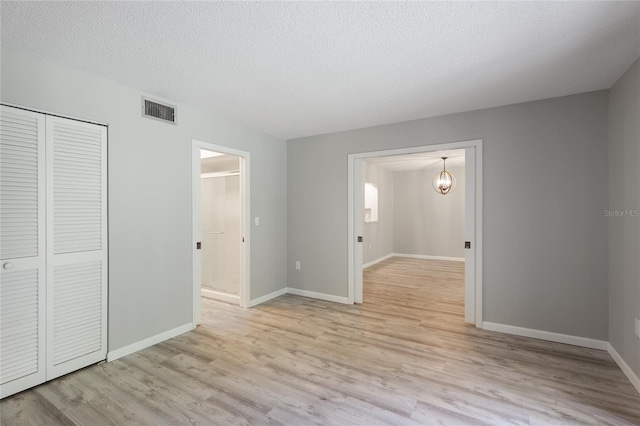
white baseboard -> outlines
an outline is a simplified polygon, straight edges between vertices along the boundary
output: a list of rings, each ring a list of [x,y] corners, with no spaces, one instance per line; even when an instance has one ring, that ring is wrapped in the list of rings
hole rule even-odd
[[[465,258],[454,257],[438,256],[427,255],[413,254],[393,253],[388,257],[400,257],[411,258],[431,260],[439,260],[452,261],[465,262]]]
[[[486,330],[501,332],[509,334],[539,339],[549,341],[567,344],[589,348],[603,350],[607,350],[608,342],[600,340],[563,334],[539,330],[525,328],[489,322],[482,322],[482,328]]]
[[[298,289],[294,288],[288,288],[288,293],[296,295],[301,296],[317,299],[334,302],[345,304],[349,304],[348,297],[343,297],[322,293],[305,290]]]
[[[189,323],[178,327],[126,346],[107,353],[107,363],[130,354],[146,348],[182,334],[192,330],[195,328],[194,323]]]
[[[237,305],[239,305],[239,295],[230,294],[213,290],[210,290],[205,288],[201,288],[201,296],[203,297],[220,301]]]
[[[250,301],[249,307],[253,307],[285,294],[287,293],[311,298],[339,303],[348,304],[348,298],[322,293],[287,287]]]
[[[394,254],[392,253],[381,257],[377,259],[364,264],[363,265],[363,269],[367,268],[381,262],[390,258],[393,257]]]
[[[249,303],[248,307],[252,307],[260,304],[277,297],[287,293],[288,292],[288,288],[284,288],[276,291],[260,297],[252,300]]]
[[[640,393],[640,379],[628,365],[615,349],[609,342],[607,345],[607,350],[614,360],[629,379],[636,390]]]

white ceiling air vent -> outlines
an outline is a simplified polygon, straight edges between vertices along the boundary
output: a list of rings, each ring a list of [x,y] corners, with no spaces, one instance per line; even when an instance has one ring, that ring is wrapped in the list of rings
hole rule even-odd
[[[150,99],[143,96],[142,99],[142,116],[145,117],[150,118],[169,123],[176,124],[176,110],[175,106],[160,103],[156,101]]]

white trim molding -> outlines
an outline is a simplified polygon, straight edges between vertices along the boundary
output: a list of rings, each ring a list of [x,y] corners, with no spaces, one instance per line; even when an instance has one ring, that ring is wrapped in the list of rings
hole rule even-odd
[[[391,253],[374,260],[367,263],[363,264],[363,269],[367,268],[381,262],[393,257],[399,257],[420,259],[431,260],[441,260],[448,261],[465,262],[465,258],[451,257],[430,255],[412,254],[395,253]]]
[[[205,288],[201,288],[201,296],[205,298],[211,299],[237,305],[241,304],[240,303],[240,298],[238,294],[231,294],[213,290]]]
[[[248,307],[253,307],[285,294],[291,294],[315,299],[328,301],[345,304],[349,304],[348,298],[322,293],[286,287],[250,301]]]
[[[215,178],[233,176],[239,176],[240,174],[239,170],[235,171],[215,172],[201,173],[201,178]]]
[[[607,351],[625,374],[628,378],[637,391],[640,393],[640,379],[628,365],[611,344],[607,342]]]
[[[608,342],[600,340],[563,334],[552,332],[494,323],[484,321],[481,327],[486,330],[500,332],[520,336],[534,338],[548,341],[601,350],[607,350]]]
[[[253,299],[249,302],[248,307],[253,307],[266,302],[270,300],[285,294],[289,291],[287,287],[281,289],[260,297],[255,299]]]
[[[374,260],[367,263],[363,264],[363,269],[365,269],[376,264],[395,256],[394,252],[386,255]]]
[[[288,288],[287,293],[310,298],[328,301],[340,303],[345,304],[349,304],[349,299],[346,297],[337,296],[333,295],[294,288]]]
[[[125,356],[175,337],[195,329],[194,323],[189,323],[178,327],[137,342],[121,348],[107,352],[107,362],[113,361]]]
[[[431,260],[439,260],[450,261],[465,262],[465,257],[460,258],[456,257],[436,256],[432,255],[408,254],[396,253],[392,253],[392,257],[400,257],[420,259]]]

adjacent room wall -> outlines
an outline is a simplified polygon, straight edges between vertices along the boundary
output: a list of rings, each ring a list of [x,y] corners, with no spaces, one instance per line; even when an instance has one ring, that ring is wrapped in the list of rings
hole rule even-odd
[[[639,214],[640,206],[640,59],[638,59],[611,89],[609,97],[609,202],[607,208],[608,212],[603,212],[609,227],[609,342],[639,378],[640,376],[640,338],[634,335],[634,318],[640,318],[640,218]]]
[[[363,161],[363,166],[364,182],[371,183],[377,186],[378,190],[379,217],[377,222],[369,222],[364,224],[363,231],[364,242],[363,257],[363,263],[366,264],[393,253],[394,199],[394,189],[393,172],[383,167]]]
[[[256,298],[287,287],[286,256],[287,214],[286,205],[286,142],[227,121],[173,99],[168,101],[177,105],[177,126],[141,117],[141,92],[89,74],[69,69],[47,61],[2,48],[1,101],[108,124],[109,246],[109,319],[108,330],[109,352],[192,322],[192,277],[191,154],[192,138],[251,152],[251,216],[260,216],[260,226],[251,228],[251,299]],[[156,99],[163,94],[149,94]]]
[[[598,91],[577,95],[349,131],[289,140],[287,153],[288,187],[288,217],[289,287],[346,297],[348,288],[347,241],[347,154],[477,139],[483,139],[483,180],[484,226],[483,297],[485,321],[598,339],[608,340],[608,286],[607,221],[602,214],[608,203],[607,148],[608,91]],[[304,259],[302,271],[291,271],[291,265],[296,258]]]
[[[435,174],[442,170],[441,164],[438,168],[429,168],[420,170],[400,171],[394,172],[394,227],[393,232],[395,253],[405,254],[464,258],[465,195],[465,182],[464,167],[447,167],[456,179],[457,184],[455,190],[444,196],[437,193],[432,186],[432,179]]]

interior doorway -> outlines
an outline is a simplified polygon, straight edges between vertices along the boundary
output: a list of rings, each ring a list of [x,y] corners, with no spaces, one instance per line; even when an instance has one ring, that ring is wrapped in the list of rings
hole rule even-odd
[[[351,303],[363,303],[363,278],[364,250],[369,247],[363,239],[365,217],[371,217],[370,206],[365,205],[365,186],[362,161],[367,160],[373,162],[382,157],[397,157],[406,161],[408,157],[403,157],[412,154],[427,157],[436,152],[444,152],[454,150],[464,150],[464,168],[465,180],[464,203],[464,239],[458,243],[464,245],[465,277],[465,322],[475,324],[478,328],[482,326],[482,203],[482,140],[468,141],[401,149],[354,154],[349,155],[348,163],[349,167],[349,219],[349,287],[348,298]],[[431,187],[431,179],[423,184]]]
[[[240,157],[208,150],[201,149],[201,258],[201,296],[238,305],[239,306],[241,225],[239,171]]]
[[[192,206],[193,228],[193,302],[194,324],[199,324],[201,315],[201,296],[247,307],[249,296],[249,228],[248,224],[249,212],[249,153],[222,146],[194,140],[192,147]]]

